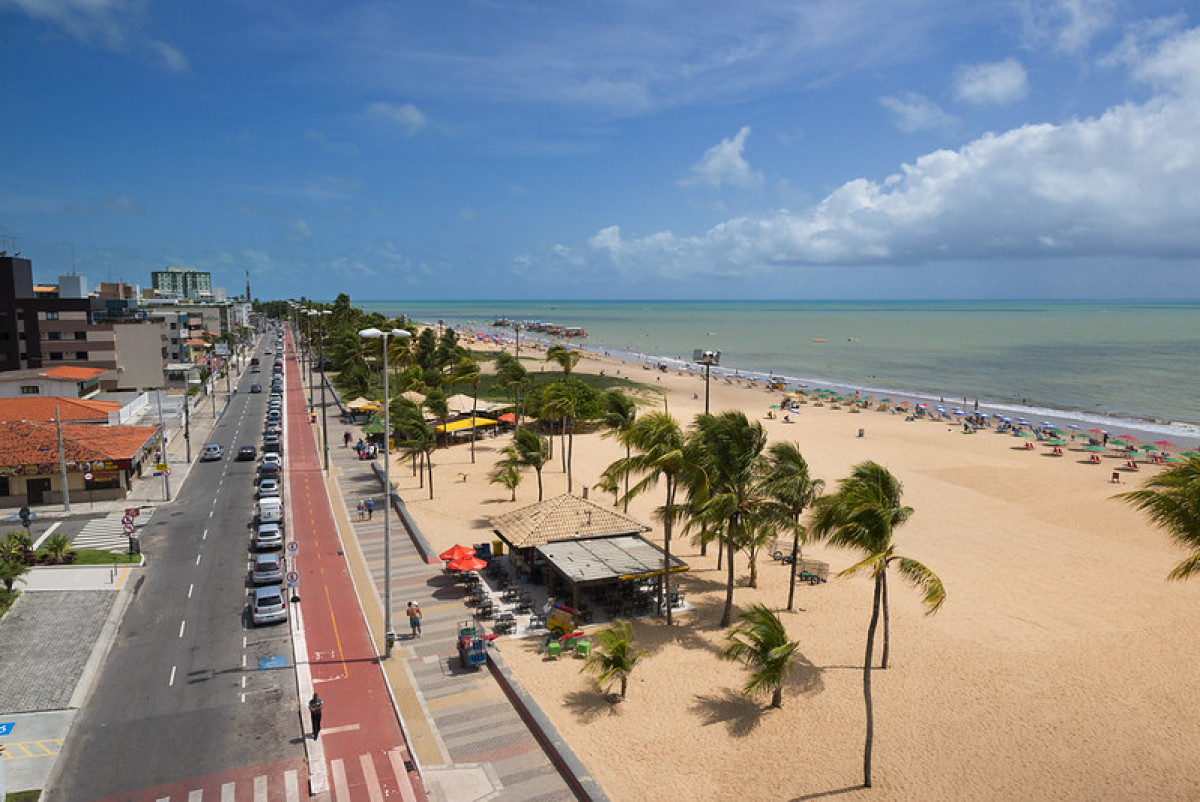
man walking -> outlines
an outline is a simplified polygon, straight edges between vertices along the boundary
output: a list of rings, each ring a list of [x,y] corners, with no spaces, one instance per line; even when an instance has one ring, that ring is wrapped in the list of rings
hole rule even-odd
[[[366,508],[368,516],[368,520],[373,519],[373,514],[375,507],[375,503],[373,498],[368,498],[366,501]]]
[[[412,636],[416,638],[421,636],[421,610],[416,601],[409,601],[406,613],[410,620],[410,624]]]
[[[323,701],[315,691],[312,697],[308,704],[312,727],[314,741],[318,738],[321,726]]]

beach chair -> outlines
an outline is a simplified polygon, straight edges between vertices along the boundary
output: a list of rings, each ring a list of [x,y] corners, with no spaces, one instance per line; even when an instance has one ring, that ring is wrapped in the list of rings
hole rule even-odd
[[[547,644],[547,653],[548,657],[555,660],[560,659],[562,652],[562,641],[554,640]]]

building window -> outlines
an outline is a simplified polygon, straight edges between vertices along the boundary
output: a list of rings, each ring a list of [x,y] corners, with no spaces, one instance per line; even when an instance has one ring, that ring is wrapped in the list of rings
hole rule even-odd
[[[55,311],[46,311],[45,314],[45,320],[59,320],[59,312]]]
[[[77,331],[73,333],[76,340],[87,340],[87,331]]]
[[[85,361],[88,359],[88,351],[76,351],[75,354],[75,359]]]
[[[47,333],[48,340],[57,341],[62,339],[62,332],[53,331]]]
[[[21,385],[20,390],[22,395],[36,395],[40,394],[40,386],[36,385]]]
[[[63,360],[63,352],[50,352],[49,357],[50,361],[59,361]]]

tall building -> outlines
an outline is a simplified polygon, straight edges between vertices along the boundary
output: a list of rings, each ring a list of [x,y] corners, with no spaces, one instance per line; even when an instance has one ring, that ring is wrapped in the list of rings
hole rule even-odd
[[[211,273],[183,267],[169,267],[163,271],[153,271],[151,275],[153,288],[159,297],[175,297],[196,300],[212,300],[213,292]]]

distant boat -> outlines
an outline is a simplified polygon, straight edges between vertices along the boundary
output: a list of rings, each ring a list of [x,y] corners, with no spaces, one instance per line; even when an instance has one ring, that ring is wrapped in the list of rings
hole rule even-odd
[[[824,338],[814,338],[811,342],[818,343],[824,343],[828,342],[828,340]]]

